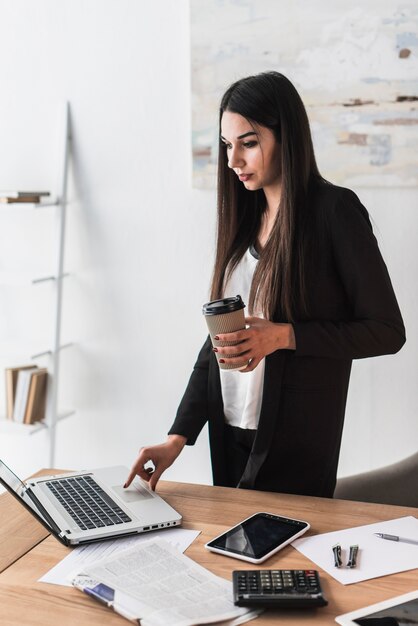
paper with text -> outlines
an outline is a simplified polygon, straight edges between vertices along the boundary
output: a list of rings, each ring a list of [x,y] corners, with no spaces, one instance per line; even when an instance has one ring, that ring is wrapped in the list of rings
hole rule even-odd
[[[71,582],[67,579],[71,573],[78,569],[81,571],[83,567],[102,559],[112,556],[123,550],[137,545],[150,539],[150,534],[138,535],[90,544],[72,549],[71,553],[39,579],[40,582],[62,585],[71,587]],[[179,551],[183,552],[187,549],[200,533],[199,531],[178,528],[176,529],[165,529],[161,531],[155,531],[160,534],[174,547]]]
[[[98,563],[87,566],[72,578],[73,585],[96,597],[102,594],[108,606],[129,619],[141,619],[141,626],[191,626],[229,620],[235,620],[231,623],[241,623],[257,616],[259,612],[237,607],[233,604],[232,593],[232,583],[218,577],[179,552],[163,539],[157,537],[115,555]]]

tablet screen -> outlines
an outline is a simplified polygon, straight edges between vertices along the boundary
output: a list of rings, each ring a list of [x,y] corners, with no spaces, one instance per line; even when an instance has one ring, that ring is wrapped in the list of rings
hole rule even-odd
[[[415,598],[397,605],[371,613],[365,616],[353,619],[354,623],[360,626],[405,626],[418,625],[418,598]]]
[[[267,514],[258,514],[246,520],[234,528],[207,544],[212,547],[257,559],[261,558],[298,533],[304,528],[308,526],[306,523],[298,521]]]

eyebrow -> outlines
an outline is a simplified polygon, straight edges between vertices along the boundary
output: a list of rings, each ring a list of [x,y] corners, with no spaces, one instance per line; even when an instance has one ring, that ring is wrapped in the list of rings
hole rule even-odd
[[[242,139],[248,136],[255,135],[257,135],[258,134],[254,131],[250,131],[248,132],[243,134],[237,137],[237,139]],[[221,140],[225,141],[226,143],[227,139],[221,135]]]

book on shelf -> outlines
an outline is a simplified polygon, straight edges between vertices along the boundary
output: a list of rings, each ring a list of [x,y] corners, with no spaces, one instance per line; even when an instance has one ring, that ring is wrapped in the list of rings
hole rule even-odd
[[[40,203],[42,198],[50,195],[50,192],[42,191],[0,191],[0,203],[10,204],[13,203]]]
[[[51,192],[47,191],[23,191],[10,190],[6,191],[0,191],[0,197],[7,197],[16,199],[34,196],[49,196]]]
[[[28,366],[18,370],[12,417],[14,422],[26,424],[31,424],[43,420],[45,416],[47,395],[47,389],[48,373],[46,368],[39,368],[36,366]]]
[[[14,402],[12,421],[23,423],[25,413],[29,390],[30,381],[32,372],[39,368],[35,365],[19,370],[18,372]]]
[[[23,365],[16,367],[6,368],[5,372],[6,382],[6,417],[11,420],[13,419],[13,415],[16,393],[18,375],[20,370],[32,369],[37,366],[31,365]]]
[[[43,420],[45,416],[47,393],[47,388],[48,374],[46,368],[40,368],[31,372],[28,395],[23,422],[26,424],[31,424]]]

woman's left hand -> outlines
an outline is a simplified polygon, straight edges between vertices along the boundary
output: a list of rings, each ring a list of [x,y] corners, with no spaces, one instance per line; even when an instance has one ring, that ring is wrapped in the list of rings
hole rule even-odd
[[[221,341],[235,341],[239,342],[240,357],[229,357],[229,354],[237,354],[237,345],[225,347],[218,347],[214,349],[219,355],[220,359],[228,359],[228,363],[235,364],[241,364],[243,356],[250,361],[247,367],[239,371],[246,372],[254,370],[263,358],[274,351],[282,349],[296,349],[294,330],[292,325],[287,323],[274,323],[265,319],[256,317],[249,317],[245,319],[247,328],[233,333],[218,334],[216,338]]]

